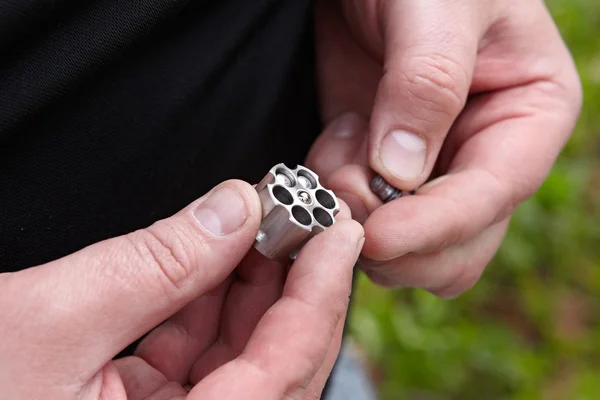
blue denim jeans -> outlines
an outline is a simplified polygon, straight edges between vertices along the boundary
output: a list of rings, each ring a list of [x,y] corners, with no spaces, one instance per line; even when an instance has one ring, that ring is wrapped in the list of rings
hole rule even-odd
[[[377,400],[376,393],[367,375],[360,365],[352,347],[348,344],[344,344],[329,382],[328,392],[324,400]]]

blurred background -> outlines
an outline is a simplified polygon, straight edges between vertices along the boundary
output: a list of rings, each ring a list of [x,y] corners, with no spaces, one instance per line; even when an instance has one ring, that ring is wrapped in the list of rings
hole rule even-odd
[[[503,246],[475,288],[455,300],[440,300],[424,291],[414,290],[391,291],[377,287],[361,274],[350,322],[351,337],[357,346],[383,400],[492,399],[600,400],[600,0],[546,0],[547,5],[573,54],[584,86],[584,107],[576,130],[544,185],[535,196],[518,208]]]

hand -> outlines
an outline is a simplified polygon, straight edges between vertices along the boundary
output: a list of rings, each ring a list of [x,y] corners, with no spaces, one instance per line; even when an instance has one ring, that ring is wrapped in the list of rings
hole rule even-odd
[[[18,399],[204,399],[297,399],[318,398],[339,351],[344,316],[347,309],[353,267],[362,246],[363,231],[359,224],[350,220],[341,221],[306,243],[290,270],[263,257],[251,248],[260,223],[261,209],[257,194],[250,185],[237,181],[227,181],[177,214],[141,230],[93,245],[62,259],[16,273],[0,275],[0,386],[3,398]],[[135,356],[111,361],[120,350],[159,324],[139,345]]]
[[[319,0],[317,11],[317,36],[320,96],[323,117],[328,126],[312,148],[307,162],[352,209],[354,217],[364,223],[366,240],[360,265],[374,281],[387,286],[424,288],[442,297],[454,297],[473,286],[501,243],[514,208],[538,189],[573,130],[581,108],[581,88],[574,64],[542,0],[353,0]],[[416,194],[383,205],[368,188],[374,170],[396,188],[411,190],[425,183]]]

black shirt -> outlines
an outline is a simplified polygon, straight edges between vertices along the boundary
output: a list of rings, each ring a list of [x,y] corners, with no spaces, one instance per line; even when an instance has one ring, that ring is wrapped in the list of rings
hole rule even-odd
[[[149,225],[159,219],[170,216],[223,180],[235,177],[256,183],[276,162],[300,163],[320,129],[315,96],[312,5],[310,0],[0,0],[0,272],[15,271],[62,257],[92,243]]]
[[[0,0],[0,271],[14,271],[62,257],[92,243],[146,226],[159,219],[170,216],[223,180],[235,177],[255,183],[277,162],[301,163],[319,128],[315,97],[311,2],[307,0],[127,0]]]

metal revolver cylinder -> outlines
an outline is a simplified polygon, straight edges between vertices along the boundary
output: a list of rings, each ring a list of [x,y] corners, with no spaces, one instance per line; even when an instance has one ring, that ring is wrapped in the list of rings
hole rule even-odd
[[[254,245],[257,250],[268,258],[282,262],[288,262],[295,259],[302,246],[313,237],[335,223],[335,217],[339,210],[339,203],[334,193],[320,185],[318,176],[310,170],[302,166],[291,168],[282,163],[274,166],[259,183],[256,187],[262,206],[262,221]]]

